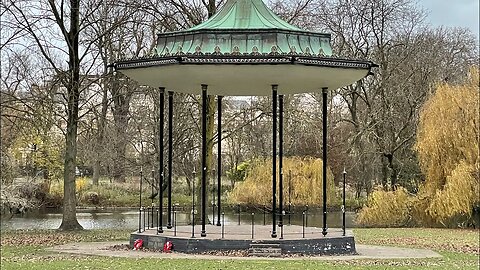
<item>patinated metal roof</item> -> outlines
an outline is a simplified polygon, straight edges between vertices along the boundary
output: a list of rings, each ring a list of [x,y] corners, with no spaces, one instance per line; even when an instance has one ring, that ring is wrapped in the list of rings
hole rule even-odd
[[[275,29],[291,31],[302,31],[302,30],[286,22],[280,18],[269,9],[265,5],[262,0],[253,0],[249,1],[239,0],[234,0],[232,1],[227,1],[220,11],[213,16],[208,20],[198,25],[188,29],[188,31],[222,29],[222,30],[229,29]]]
[[[352,83],[366,76],[374,65],[371,61],[346,59],[332,55],[330,43],[330,34],[313,32],[302,30],[284,21],[267,8],[261,0],[228,0],[220,11],[203,23],[182,31],[158,34],[156,47],[151,55],[137,59],[125,59],[113,63],[116,69],[141,83],[156,87],[166,87],[178,92],[195,93],[199,84],[209,84],[209,93],[224,95],[268,95],[270,84],[279,84],[279,93],[295,93],[319,91],[323,87],[338,88]]]
[[[330,35],[321,33],[304,31],[284,21],[267,8],[261,0],[230,0],[223,6],[221,10],[205,22],[184,31],[158,34],[157,46],[154,55],[163,56],[182,54],[206,53],[227,54],[252,54],[260,55],[266,53],[318,55],[323,56],[330,56],[332,53],[330,45]]]

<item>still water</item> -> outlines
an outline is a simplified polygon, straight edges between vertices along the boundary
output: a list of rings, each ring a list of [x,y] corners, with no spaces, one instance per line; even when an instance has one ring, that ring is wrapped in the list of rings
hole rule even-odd
[[[86,229],[130,229],[134,230],[138,228],[139,220],[138,210],[117,210],[113,211],[97,210],[78,210],[77,214],[77,218],[80,224]],[[48,209],[45,210],[18,215],[9,218],[1,217],[1,229],[55,229],[60,226],[62,218],[61,210],[57,209]],[[252,212],[254,213],[253,217],[255,224],[264,225],[264,215],[266,224],[271,224],[271,215],[266,212],[265,216],[262,210],[242,210],[239,221],[243,224],[251,224],[252,220]],[[306,219],[307,226],[322,227],[322,213],[318,210],[309,210]],[[328,214],[327,219],[328,227],[342,227],[342,212],[333,212]],[[226,225],[233,224],[238,224],[238,212],[234,209],[225,210],[224,220]],[[190,223],[191,217],[190,212],[182,211],[177,211],[176,216],[177,225],[186,225]],[[302,225],[302,211],[298,211],[290,216],[290,223],[296,225]],[[347,228],[355,227],[354,219],[356,214],[352,212],[346,212],[346,224]],[[208,212],[208,219],[213,220],[212,208]],[[284,224],[289,224],[289,216],[284,216]],[[166,224],[167,218],[165,214],[163,219]],[[148,222],[147,216],[144,222]],[[217,220],[217,215],[214,219]],[[156,221],[153,225],[156,226]]]

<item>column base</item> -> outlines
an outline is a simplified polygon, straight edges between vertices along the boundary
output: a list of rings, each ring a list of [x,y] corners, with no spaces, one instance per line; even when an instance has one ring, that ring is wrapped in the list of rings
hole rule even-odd
[[[206,237],[207,236],[206,231],[202,230],[201,233],[201,237]]]

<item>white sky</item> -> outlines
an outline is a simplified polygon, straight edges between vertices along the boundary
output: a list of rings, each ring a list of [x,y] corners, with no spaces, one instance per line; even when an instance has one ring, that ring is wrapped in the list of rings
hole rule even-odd
[[[451,27],[468,27],[478,39],[480,35],[479,32],[479,0],[418,0],[418,5],[422,7],[427,11],[428,15],[426,19],[432,26],[439,26],[443,25]]]

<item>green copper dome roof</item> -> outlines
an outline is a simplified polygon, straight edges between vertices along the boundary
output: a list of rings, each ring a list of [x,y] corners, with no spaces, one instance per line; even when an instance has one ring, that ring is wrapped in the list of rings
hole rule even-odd
[[[158,34],[157,45],[152,55],[161,57],[177,55],[202,54],[209,54],[222,55],[226,54],[241,55],[249,54],[254,55],[275,54],[308,55],[331,56],[332,52],[330,44],[330,35],[326,34],[306,31],[289,24],[276,15],[260,0],[228,0],[225,4],[216,14],[206,21],[189,29],[175,32],[163,33]]]
[[[208,20],[187,30],[187,31],[191,31],[203,29],[278,29],[294,31],[300,31],[302,30],[284,21],[276,15],[269,9],[265,5],[262,0],[231,0],[226,3],[221,10]]]

